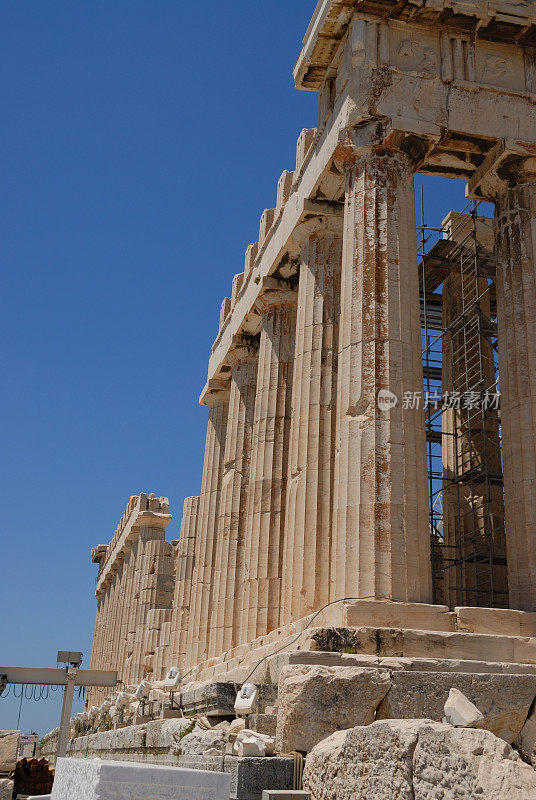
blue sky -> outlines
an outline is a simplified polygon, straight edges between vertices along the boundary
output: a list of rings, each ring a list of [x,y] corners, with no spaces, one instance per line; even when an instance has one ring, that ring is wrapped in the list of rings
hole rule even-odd
[[[217,326],[221,299],[230,293],[232,275],[242,270],[245,247],[257,238],[260,213],[275,204],[276,181],[283,169],[292,169],[299,130],[316,124],[316,95],[295,91],[291,73],[315,0],[289,0],[186,3],[181,0],[91,0],[12,0],[2,3],[0,103],[4,114],[0,135],[2,194],[0,253],[2,272],[1,416],[3,427],[0,609],[0,664],[54,666],[57,649],[81,649],[88,667],[95,605],[90,547],[110,539],[131,494],[146,491],[169,495],[174,515],[169,538],[177,538],[183,497],[199,492],[207,411],[197,404]],[[425,180],[429,223],[437,224],[449,209],[463,207],[463,182]],[[21,728],[44,733],[59,722],[58,699],[22,705]],[[19,703],[0,697],[0,728],[16,727]]]

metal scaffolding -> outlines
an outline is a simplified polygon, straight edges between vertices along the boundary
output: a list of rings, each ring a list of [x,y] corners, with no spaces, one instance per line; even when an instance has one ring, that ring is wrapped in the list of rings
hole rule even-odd
[[[449,216],[440,229],[426,226],[423,212],[416,232],[418,236],[425,416],[429,483],[429,504],[434,602],[454,606],[508,607],[502,464],[501,450],[495,278],[496,266],[493,245],[492,221],[478,214],[480,204],[471,201],[462,212]]]

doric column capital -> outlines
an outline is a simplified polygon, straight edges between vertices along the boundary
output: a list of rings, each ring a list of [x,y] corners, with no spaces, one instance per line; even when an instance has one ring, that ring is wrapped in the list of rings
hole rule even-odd
[[[420,122],[416,131],[403,129],[386,117],[368,121],[343,129],[339,135],[339,141],[333,157],[334,166],[341,172],[348,172],[364,155],[371,154],[383,155],[397,153],[408,158],[412,164],[414,171],[419,168],[431,148],[436,144],[440,137],[440,132],[436,125],[425,126]]]
[[[496,201],[505,190],[517,187],[521,184],[536,182],[536,157],[534,153],[533,146],[508,139],[502,139],[497,143],[477,170],[467,184],[466,194],[469,199]]]
[[[172,519],[172,515],[163,513],[146,510],[147,511],[140,512],[137,519],[137,523],[140,528],[160,528],[164,529],[168,526]]]
[[[105,557],[109,546],[104,544],[100,544],[92,548],[91,553],[92,562],[95,563],[101,564]]]
[[[343,235],[344,211],[344,203],[308,199],[305,204],[303,219],[294,229],[287,245],[287,251],[291,261],[300,259],[302,247],[314,236],[320,237],[330,235]]]
[[[237,334],[233,338],[229,352],[226,359],[226,363],[233,367],[239,364],[252,360],[257,360],[258,354],[259,344],[255,337],[241,334]]]
[[[298,293],[292,281],[271,276],[262,278],[261,290],[255,304],[255,308],[258,313],[264,314],[277,307],[294,307],[297,305]]]
[[[219,379],[210,379],[207,384],[203,393],[201,401],[203,404],[210,407],[229,402],[230,392],[230,384],[229,380]]]

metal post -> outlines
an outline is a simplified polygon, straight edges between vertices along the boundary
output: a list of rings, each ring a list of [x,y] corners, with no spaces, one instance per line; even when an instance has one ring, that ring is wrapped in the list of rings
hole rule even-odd
[[[67,682],[65,688],[62,709],[58,744],[56,757],[66,757],[69,739],[70,722],[72,709],[74,690],[76,681],[77,671],[77,667],[68,667],[66,671],[67,677]]]

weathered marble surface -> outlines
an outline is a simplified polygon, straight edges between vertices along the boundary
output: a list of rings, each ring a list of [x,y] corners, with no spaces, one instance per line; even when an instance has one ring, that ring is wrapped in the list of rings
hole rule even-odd
[[[14,769],[16,765],[20,738],[20,731],[6,730],[2,730],[0,733],[0,773],[9,772]]]
[[[14,781],[7,779],[0,779],[0,800],[12,800],[13,791],[14,785]]]
[[[304,774],[304,788],[310,792],[312,800],[355,800],[369,798],[380,800],[477,800],[533,800],[536,796],[536,770],[521,761],[519,756],[510,746],[487,731],[455,728],[428,720],[394,720],[376,722],[369,726],[337,732],[314,748],[307,758]]]
[[[211,772],[133,763],[127,764],[113,761],[66,759],[58,759],[51,799],[57,800],[145,800],[149,797],[153,800],[230,800],[230,776],[222,773]]]

